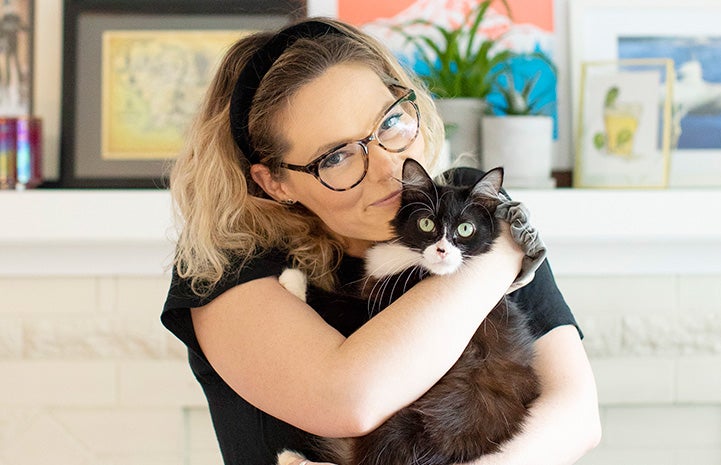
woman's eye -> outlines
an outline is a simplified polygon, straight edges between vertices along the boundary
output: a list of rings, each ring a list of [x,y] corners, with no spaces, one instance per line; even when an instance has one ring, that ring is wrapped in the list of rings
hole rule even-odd
[[[337,167],[341,165],[347,160],[353,156],[354,152],[347,149],[343,148],[329,154],[323,158],[319,166],[320,169],[331,169]]]
[[[421,231],[426,232],[431,232],[434,230],[435,226],[434,221],[429,218],[425,217],[427,218],[422,218],[418,220],[418,226]]]
[[[397,112],[387,115],[383,121],[380,126],[380,131],[386,131],[391,129],[398,125],[401,122],[402,114]]]
[[[468,222],[465,222],[460,224],[457,228],[458,235],[463,238],[467,238],[474,234],[475,230],[475,228],[473,224]]]

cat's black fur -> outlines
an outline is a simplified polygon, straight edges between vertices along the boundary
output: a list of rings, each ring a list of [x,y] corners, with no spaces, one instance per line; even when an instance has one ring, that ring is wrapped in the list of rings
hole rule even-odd
[[[437,384],[415,402],[399,411],[376,430],[364,437],[338,440],[332,439],[326,443],[334,453],[322,459],[341,465],[448,465],[464,463],[496,451],[523,428],[530,405],[539,393],[539,382],[531,366],[533,358],[533,340],[527,327],[525,317],[507,297],[499,302],[482,323],[459,359]],[[418,252],[437,243],[446,229],[446,239],[461,250],[464,258],[487,253],[501,231],[494,213],[500,201],[499,195],[503,174],[501,169],[491,170],[475,186],[463,187],[436,184],[416,161],[408,160],[404,163],[402,201],[400,209],[392,224],[398,237],[393,241]],[[411,268],[370,283],[370,297],[376,309],[383,308],[427,274],[429,270]],[[471,237],[462,238],[456,229],[462,222],[473,222],[476,231]],[[439,226],[434,233],[423,233],[418,226],[421,218],[430,218]]]

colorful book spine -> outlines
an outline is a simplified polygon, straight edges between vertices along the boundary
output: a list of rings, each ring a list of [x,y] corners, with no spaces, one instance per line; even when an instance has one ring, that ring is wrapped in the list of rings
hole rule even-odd
[[[11,189],[15,188],[17,180],[17,145],[16,141],[17,133],[17,119],[13,118],[0,118],[0,189]]]
[[[0,189],[21,189],[37,187],[42,181],[41,163],[42,159],[42,123],[40,118],[34,117],[0,117]]]
[[[17,162],[17,184],[23,188],[32,188],[38,186],[42,181],[41,161],[42,159],[42,127],[40,118],[30,117],[17,118],[16,146]]]

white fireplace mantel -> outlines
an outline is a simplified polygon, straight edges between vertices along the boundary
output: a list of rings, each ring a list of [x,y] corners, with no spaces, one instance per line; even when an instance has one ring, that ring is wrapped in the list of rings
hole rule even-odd
[[[532,220],[549,248],[549,256],[556,274],[700,274],[721,273],[721,189],[683,190],[606,190],[553,189],[549,190],[515,190],[510,195],[527,204],[532,213]],[[0,276],[57,275],[84,276],[111,275],[155,275],[167,273],[172,257],[175,232],[169,192],[160,190],[31,190],[23,192],[0,191]]]

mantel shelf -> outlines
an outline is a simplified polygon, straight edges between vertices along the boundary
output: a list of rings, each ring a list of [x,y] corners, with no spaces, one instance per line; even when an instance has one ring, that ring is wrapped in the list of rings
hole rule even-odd
[[[531,211],[533,221],[549,248],[551,262],[557,274],[600,274],[721,273],[721,189],[682,190],[604,190],[550,189],[510,191],[512,197],[527,204]],[[21,192],[0,191],[0,211],[3,219],[0,231],[0,275],[151,275],[167,273],[172,256],[175,232],[170,194],[165,190],[33,190]]]

